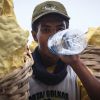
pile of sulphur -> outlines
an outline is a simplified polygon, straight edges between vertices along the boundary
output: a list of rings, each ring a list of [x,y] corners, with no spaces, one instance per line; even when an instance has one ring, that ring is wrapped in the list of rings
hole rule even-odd
[[[100,27],[89,27],[87,32],[86,35],[87,40],[89,45],[100,46]]]
[[[2,76],[21,66],[24,64],[24,53],[26,49],[26,46],[28,39],[29,34],[28,31],[24,31],[18,24],[16,20],[16,19],[13,8],[13,1],[11,0],[0,0],[0,76]]]

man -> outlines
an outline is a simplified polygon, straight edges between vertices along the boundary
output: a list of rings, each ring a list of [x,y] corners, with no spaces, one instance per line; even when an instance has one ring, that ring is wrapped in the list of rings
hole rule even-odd
[[[84,99],[81,95],[79,86],[77,81],[78,81],[76,74],[77,74],[87,91],[88,95],[94,100],[97,100],[97,93],[93,93],[93,91],[96,92],[96,90],[91,88],[92,86],[96,85],[95,81],[96,79],[88,70],[81,60],[80,61],[79,55],[67,56],[58,56],[51,53],[47,46],[48,38],[52,35],[61,30],[67,29],[69,26],[69,20],[70,18],[67,13],[66,10],[62,4],[58,2],[54,1],[46,1],[36,6],[33,13],[32,20],[32,34],[34,39],[38,44],[38,46],[36,48],[32,53],[32,54],[34,61],[34,65],[32,66],[33,70],[33,74],[31,79],[30,80],[30,100],[79,100]],[[89,98],[85,95],[83,96],[89,100]]]

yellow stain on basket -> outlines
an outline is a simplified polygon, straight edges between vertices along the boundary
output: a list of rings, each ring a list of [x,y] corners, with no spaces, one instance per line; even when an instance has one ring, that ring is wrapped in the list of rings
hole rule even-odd
[[[14,68],[16,68],[22,66],[24,63],[24,54],[26,45],[28,40],[29,32],[22,29],[18,24],[16,20],[16,19],[13,8],[13,0],[0,0],[0,74],[3,74],[8,72]]]
[[[29,48],[32,53],[38,45],[38,43],[34,41],[32,41],[30,45],[29,43]]]

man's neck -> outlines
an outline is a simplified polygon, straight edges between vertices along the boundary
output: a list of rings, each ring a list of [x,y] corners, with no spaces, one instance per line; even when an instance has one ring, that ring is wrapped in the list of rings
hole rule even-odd
[[[44,66],[46,67],[55,65],[59,59],[59,58],[54,56],[53,58],[53,56],[51,57],[46,56],[42,54],[43,55],[39,54],[41,55],[41,59]]]

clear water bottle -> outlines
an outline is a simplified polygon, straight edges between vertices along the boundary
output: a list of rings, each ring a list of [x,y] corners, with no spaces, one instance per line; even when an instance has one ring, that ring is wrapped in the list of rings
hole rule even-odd
[[[85,34],[78,30],[74,29],[65,29],[67,30],[60,31],[56,33],[48,39],[48,47],[51,52],[57,55],[73,55],[80,54],[87,46],[87,42],[85,36]]]

